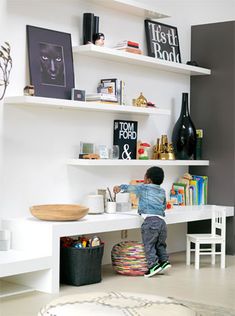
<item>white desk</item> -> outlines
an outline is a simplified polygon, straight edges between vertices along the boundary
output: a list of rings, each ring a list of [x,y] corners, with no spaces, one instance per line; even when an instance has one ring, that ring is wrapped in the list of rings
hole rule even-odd
[[[64,222],[55,222],[41,221],[34,218],[22,218],[7,219],[3,220],[3,227],[12,231],[12,250],[9,252],[0,252],[0,277],[15,275],[15,280],[19,283],[23,285],[29,286],[37,290],[50,293],[57,293],[59,290],[59,271],[60,249],[60,237],[65,236],[70,236],[134,229],[139,228],[141,224],[141,219],[137,214],[135,210],[128,213],[89,215],[78,221]],[[210,219],[212,206],[208,205],[206,206],[196,206],[176,207],[172,210],[166,211],[166,224],[184,223],[194,221]],[[226,207],[226,216],[234,216],[234,211],[233,207]]]

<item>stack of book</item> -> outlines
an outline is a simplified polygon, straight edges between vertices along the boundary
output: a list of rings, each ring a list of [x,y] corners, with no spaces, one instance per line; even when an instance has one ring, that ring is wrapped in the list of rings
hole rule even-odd
[[[87,94],[86,97],[86,101],[91,102],[96,102],[113,103],[117,103],[117,99],[115,95],[110,94],[106,93],[95,93],[91,94]]]
[[[125,85],[123,80],[120,80],[116,78],[112,78],[110,79],[101,79],[97,89],[97,93],[89,94],[86,95],[86,101],[96,102],[109,103],[124,105],[125,104],[124,97],[124,87]]]
[[[140,48],[139,47],[139,43],[137,42],[126,40],[124,40],[116,44],[113,48],[116,49],[132,53],[138,54],[142,54],[142,52]]]
[[[174,205],[203,205],[207,204],[208,184],[208,177],[206,176],[193,175],[185,174],[183,177],[179,178],[178,182],[173,183],[171,191],[170,198],[174,203]]]

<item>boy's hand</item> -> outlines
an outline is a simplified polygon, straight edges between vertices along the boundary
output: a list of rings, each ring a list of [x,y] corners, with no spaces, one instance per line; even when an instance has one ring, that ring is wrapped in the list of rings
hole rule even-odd
[[[113,188],[113,192],[116,194],[120,192],[121,190],[119,186],[114,186]]]

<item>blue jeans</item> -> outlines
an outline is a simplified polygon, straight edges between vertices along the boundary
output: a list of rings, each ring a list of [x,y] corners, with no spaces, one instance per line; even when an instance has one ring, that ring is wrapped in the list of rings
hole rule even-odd
[[[163,262],[168,260],[168,257],[166,249],[167,228],[166,224],[164,220],[156,216],[150,216],[152,217],[147,217],[144,221],[141,227],[142,238],[144,245],[145,253],[148,266],[148,268],[150,268],[154,265],[159,262]]]

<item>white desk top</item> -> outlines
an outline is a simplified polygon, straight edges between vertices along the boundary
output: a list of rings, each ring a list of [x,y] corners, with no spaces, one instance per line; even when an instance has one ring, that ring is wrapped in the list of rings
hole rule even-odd
[[[86,234],[116,231],[126,229],[134,229],[140,227],[142,220],[140,216],[138,215],[136,210],[128,212],[120,212],[113,214],[107,214],[107,213],[92,215],[89,214],[80,220],[67,222],[63,221],[42,221],[32,217],[22,219],[18,218],[5,220],[7,222],[14,222],[14,225],[20,225],[22,230],[24,225],[26,230],[29,225],[37,230],[39,225],[41,229],[49,229],[58,237],[65,236],[69,236],[81,234]],[[206,205],[202,206],[195,206],[175,207],[171,210],[166,210],[166,215],[165,219],[167,224],[171,224],[184,223],[194,221],[210,219],[211,215],[212,205]],[[234,207],[226,207],[226,217],[234,216]]]

